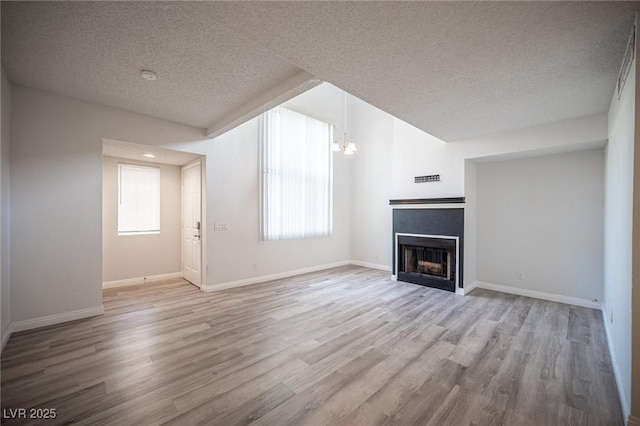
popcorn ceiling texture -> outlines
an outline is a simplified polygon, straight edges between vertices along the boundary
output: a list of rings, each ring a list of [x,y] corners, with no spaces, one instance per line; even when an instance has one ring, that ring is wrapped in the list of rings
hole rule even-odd
[[[138,161],[179,166],[183,166],[196,160],[202,156],[196,154],[163,148],[120,141],[104,139],[103,144],[103,155],[106,156]],[[156,156],[153,158],[144,157],[143,154],[152,154]]]
[[[82,2],[2,3],[2,62],[9,79],[15,84],[34,87],[88,101],[125,109],[198,127],[205,128],[267,89],[296,74],[300,69],[242,37],[238,33],[224,25],[224,17],[218,15],[208,4],[149,2]],[[157,73],[158,79],[153,82],[146,81],[138,74],[141,69],[150,69]]]
[[[307,71],[443,140],[452,140],[557,121],[607,111],[613,95],[617,75],[636,10],[640,11],[640,3],[596,2],[311,2],[250,4],[236,2],[225,4],[225,14],[232,25]]]
[[[599,113],[608,110],[625,46],[639,2],[203,2],[125,2],[119,3],[85,2],[2,3],[2,64],[12,82],[205,128],[303,70],[329,82],[435,136],[448,141]],[[146,83],[136,71],[147,68],[159,73],[157,82]]]

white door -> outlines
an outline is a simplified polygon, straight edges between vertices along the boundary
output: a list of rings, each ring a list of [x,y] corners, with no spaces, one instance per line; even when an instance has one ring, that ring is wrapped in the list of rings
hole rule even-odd
[[[182,167],[182,216],[183,220],[182,235],[182,250],[183,276],[186,280],[199,287],[201,286],[201,268],[202,262],[201,227],[201,166],[199,162],[198,164]]]

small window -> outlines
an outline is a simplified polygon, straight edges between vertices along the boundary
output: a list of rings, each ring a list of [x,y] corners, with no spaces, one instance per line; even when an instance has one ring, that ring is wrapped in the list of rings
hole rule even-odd
[[[160,168],[119,163],[118,168],[118,235],[158,234],[160,230]]]

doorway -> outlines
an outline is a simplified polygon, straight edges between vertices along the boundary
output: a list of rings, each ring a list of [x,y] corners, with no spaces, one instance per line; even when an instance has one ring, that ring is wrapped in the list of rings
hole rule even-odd
[[[102,252],[103,288],[109,288],[182,278],[200,288],[205,289],[206,253],[206,203],[204,198],[205,188],[203,179],[206,171],[205,156],[157,147],[103,139],[103,171]],[[126,176],[119,171],[126,168],[130,169],[142,176],[146,176],[143,171],[149,171],[149,176],[159,177],[160,186],[152,193],[157,195],[147,197],[145,192],[135,193],[125,198],[123,183]],[[137,220],[148,215],[146,210],[152,210],[154,219],[152,228],[137,230],[122,229],[122,220],[131,217]],[[148,179],[134,179],[129,188],[145,191]],[[124,204],[128,200],[128,216],[122,216]],[[151,209],[146,200],[151,198],[155,207]]]
[[[182,268],[183,278],[200,288],[202,284],[202,233],[203,229],[202,224],[202,168],[201,161],[182,167]]]

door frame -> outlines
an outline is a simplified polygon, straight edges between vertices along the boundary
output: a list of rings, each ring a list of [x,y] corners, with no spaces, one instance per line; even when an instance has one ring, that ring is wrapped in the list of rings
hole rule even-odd
[[[184,170],[195,166],[200,165],[200,200],[201,218],[200,241],[201,245],[200,290],[206,292],[206,279],[208,270],[207,261],[207,240],[206,199],[206,156],[199,159],[181,166],[181,239],[180,243],[181,261],[181,272],[184,277],[184,193],[184,185],[183,176]]]

